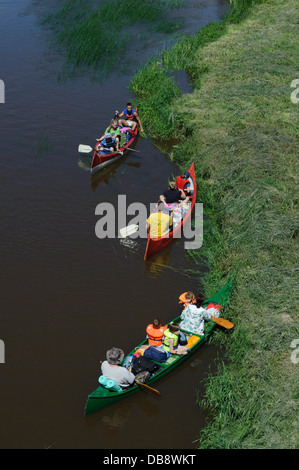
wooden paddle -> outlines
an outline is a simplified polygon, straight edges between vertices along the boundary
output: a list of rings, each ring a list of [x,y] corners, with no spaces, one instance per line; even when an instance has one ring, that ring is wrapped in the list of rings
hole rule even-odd
[[[143,388],[149,391],[157,396],[161,396],[160,392],[157,390],[143,383],[136,381],[134,382]]]
[[[161,396],[160,392],[157,390],[147,385],[137,381],[135,381],[135,383],[147,390],[156,395],[157,396]],[[103,361],[99,361],[101,365],[103,362]]]
[[[222,318],[214,317],[213,316],[211,317],[215,322],[215,323],[227,329],[232,329],[234,326],[235,325],[231,322],[227,320]]]

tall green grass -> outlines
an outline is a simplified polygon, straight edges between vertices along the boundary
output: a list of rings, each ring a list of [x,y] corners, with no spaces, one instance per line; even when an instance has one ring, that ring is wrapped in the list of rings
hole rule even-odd
[[[143,126],[148,134],[154,138],[156,137],[164,139],[168,139],[175,136],[173,134],[176,127],[175,120],[175,116],[171,109],[172,102],[181,95],[179,88],[173,79],[168,76],[167,72],[163,69],[158,61],[152,60],[151,62],[142,67],[134,77],[130,84],[130,91],[139,97],[138,102],[138,106],[142,111],[142,118]]]
[[[233,2],[232,16],[227,17],[222,24],[215,23],[204,28],[195,37],[183,39],[169,51],[165,51],[159,61],[159,81],[167,80],[169,67],[182,68],[191,74],[195,88],[193,94],[174,96],[169,90],[164,102],[169,110],[169,124],[178,140],[170,155],[184,170],[195,160],[199,200],[204,203],[204,244],[198,252],[188,253],[194,261],[207,262],[209,270],[201,280],[207,297],[230,279],[236,279],[236,285],[226,317],[235,323],[235,328],[228,333],[215,335],[216,340],[226,349],[225,362],[220,365],[217,375],[211,375],[208,380],[204,397],[199,397],[199,406],[209,408],[213,413],[213,419],[197,437],[198,448],[298,448],[298,398],[299,382],[298,365],[291,362],[291,341],[299,337],[298,285],[298,151],[299,145],[298,106],[290,101],[290,82],[298,77],[297,60],[299,53],[297,34],[299,15],[296,0],[274,0],[270,2]],[[137,80],[139,84],[135,89],[142,101],[139,114],[147,113],[147,102],[153,100],[156,92],[152,79],[148,84],[146,68],[133,77],[132,88]],[[155,137],[159,137],[159,125],[155,130]],[[149,67],[153,71],[156,65],[150,62]]]
[[[99,70],[100,74],[104,75],[110,71],[117,70],[123,62],[122,57],[126,51],[127,46],[131,43],[139,40],[135,30],[130,29],[138,25],[145,25],[149,32],[157,32],[168,34],[178,28],[179,24],[167,21],[167,12],[172,9],[177,8],[182,4],[182,0],[138,0],[132,3],[121,0],[106,0],[96,7],[91,0],[67,0],[56,12],[46,15],[41,22],[44,26],[48,26],[55,33],[56,43],[66,49],[66,69],[75,70],[79,68],[90,68],[94,70]]]

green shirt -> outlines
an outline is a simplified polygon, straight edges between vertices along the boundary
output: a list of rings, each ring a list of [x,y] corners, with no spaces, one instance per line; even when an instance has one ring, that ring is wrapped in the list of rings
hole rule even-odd
[[[114,137],[118,136],[121,137],[121,135],[119,127],[118,127],[115,129],[111,128],[111,129],[110,131],[108,126],[106,130],[105,129],[105,134],[110,133],[112,137],[116,138]]]

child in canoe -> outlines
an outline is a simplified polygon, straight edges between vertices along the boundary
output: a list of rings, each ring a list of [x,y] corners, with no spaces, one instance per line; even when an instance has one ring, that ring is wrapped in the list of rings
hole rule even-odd
[[[212,316],[219,316],[219,310],[216,309],[214,305],[208,305],[207,308],[202,307],[204,300],[204,296],[200,293],[196,298],[192,292],[188,292],[180,295],[180,300],[185,306],[185,307],[180,316],[182,321],[181,320],[180,327],[184,330],[186,330],[196,334],[203,335],[204,333],[204,322],[211,320]]]
[[[113,119],[110,123],[110,124],[106,129],[103,135],[98,139],[96,139],[98,142],[96,149],[97,150],[103,151],[107,151],[108,150],[112,152],[115,151],[119,151],[120,142],[121,136],[120,130],[118,126],[117,120]],[[112,140],[109,139],[111,138]]]
[[[180,345],[179,343],[180,327],[181,326],[176,323],[171,323],[164,333],[164,338],[163,347],[165,351],[169,354],[185,355],[189,352],[189,347]]]

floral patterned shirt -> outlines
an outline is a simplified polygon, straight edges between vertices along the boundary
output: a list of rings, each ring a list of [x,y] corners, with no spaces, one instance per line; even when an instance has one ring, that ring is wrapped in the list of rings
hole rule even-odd
[[[211,315],[204,308],[200,307],[199,308],[192,304],[187,306],[183,311],[180,316],[182,320],[180,324],[181,328],[191,332],[199,334],[203,334],[204,326],[204,320],[211,320]]]

